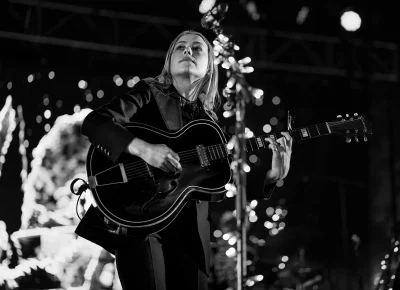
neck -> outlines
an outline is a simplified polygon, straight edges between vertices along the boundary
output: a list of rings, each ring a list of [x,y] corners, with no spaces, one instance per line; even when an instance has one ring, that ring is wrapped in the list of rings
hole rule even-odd
[[[176,76],[174,77],[173,78],[173,84],[176,89],[180,95],[189,100],[193,101],[196,99],[195,90],[196,86],[200,80],[201,79],[195,79],[197,80],[192,79],[189,77],[180,76]]]

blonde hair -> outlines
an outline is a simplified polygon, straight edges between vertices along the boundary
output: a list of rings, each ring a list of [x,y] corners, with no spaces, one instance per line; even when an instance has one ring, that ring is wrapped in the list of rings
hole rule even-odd
[[[218,66],[214,63],[215,57],[214,58],[213,48],[209,41],[200,33],[192,30],[188,30],[179,34],[172,42],[168,50],[163,68],[161,74],[156,77],[156,80],[166,86],[169,86],[173,84],[172,76],[170,70],[170,66],[171,56],[176,43],[183,36],[187,34],[194,34],[202,37],[208,48],[208,61],[207,72],[205,76],[196,84],[194,92],[196,99],[198,98],[202,101],[204,109],[207,113],[211,114],[211,117],[216,120],[218,119],[215,112],[221,103],[220,98],[218,91]]]

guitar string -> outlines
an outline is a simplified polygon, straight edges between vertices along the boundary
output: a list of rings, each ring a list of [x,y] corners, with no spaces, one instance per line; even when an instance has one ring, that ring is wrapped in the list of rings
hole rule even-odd
[[[135,164],[130,164],[125,166],[125,172],[128,174],[134,174],[137,172],[142,172],[143,170],[147,170],[146,166],[145,161],[142,160],[142,161],[135,162]],[[184,163],[195,160],[198,160],[198,156],[196,151],[195,153],[192,154],[184,157],[179,160]],[[211,158],[209,159],[213,160],[215,159]],[[141,164],[136,164],[139,163]]]
[[[220,157],[219,154],[222,153],[222,155],[225,159],[226,153],[226,149],[224,145],[220,144],[216,145],[213,145],[205,147],[208,149],[211,159],[214,159],[212,155],[214,155],[218,158]],[[184,161],[185,157],[192,157],[193,155],[197,155],[197,150],[195,149],[191,149],[189,150],[183,151],[178,154],[182,161]],[[320,127],[326,127],[326,123],[322,123],[312,126],[308,127],[309,132],[313,135],[312,133],[320,135],[320,132],[322,128]],[[135,170],[141,170],[145,169],[145,164],[141,164],[141,166],[137,166],[137,164],[133,163],[134,164],[129,164],[125,165],[126,170],[130,173],[132,169]],[[248,144],[252,147],[250,141],[252,140],[248,139]],[[334,124],[334,121],[329,123]],[[342,122],[335,122],[338,123],[344,123]]]
[[[211,149],[209,148],[217,150],[217,154],[219,157],[219,150],[220,148],[224,157],[226,153],[226,149],[224,145],[225,144],[218,144],[216,145],[211,145],[204,148]],[[319,131],[316,129],[325,129],[321,127],[326,127],[326,123],[320,123],[321,124],[312,125],[306,128],[310,129],[308,130],[313,130],[314,132]],[[186,156],[187,154],[191,155],[195,153],[197,153],[195,149],[192,149],[188,150],[179,152],[178,156],[182,157]],[[333,125],[342,124],[348,122],[353,122],[351,121],[338,121],[334,122],[327,122],[327,123]],[[278,133],[275,133],[271,135],[274,135]],[[249,138],[248,141],[249,142],[250,142]],[[253,139],[257,137],[252,138]],[[297,129],[293,130],[294,131]],[[262,137],[264,136],[259,136]]]
[[[225,146],[221,144],[217,144],[219,145],[213,145],[205,147],[209,151],[211,151],[210,148],[214,148],[212,150],[218,151],[217,152],[217,154],[213,153],[218,157],[216,158],[221,158],[220,153],[222,153],[222,157],[225,158],[227,153]],[[197,150],[192,150],[194,149],[190,150],[179,152],[178,154],[181,160],[187,157],[197,156],[198,154]],[[141,163],[141,161],[137,161],[137,162],[130,163],[125,165],[126,170],[127,168],[136,167],[136,163]],[[211,154],[209,154],[212,160],[214,160],[214,158],[212,158]],[[183,154],[182,152],[183,152],[185,153]]]
[[[221,144],[217,145],[213,145],[205,147],[209,150],[208,154],[211,160],[214,160],[214,157],[211,155],[215,155],[217,159],[220,158],[219,154],[221,149],[222,157],[226,159],[226,154],[227,154],[225,146]],[[182,162],[191,161],[197,159],[198,155],[197,149],[192,149],[183,151],[178,154]],[[143,170],[147,168],[146,167],[143,160],[141,163],[140,161],[135,163],[127,164],[125,167],[127,174],[134,174]],[[321,124],[312,125],[307,127],[310,133],[314,133],[317,135],[323,135],[319,132],[324,131],[320,129],[326,129],[326,123],[319,123]],[[333,125],[341,124],[351,122],[353,121],[337,121],[335,122],[327,122],[328,124]],[[248,138],[249,145],[251,146],[250,140]],[[146,171],[144,174],[147,175]],[[216,152],[215,154],[214,149]],[[140,163],[142,164],[136,164]],[[294,131],[297,129],[293,130]],[[277,133],[273,134],[274,135]]]
[[[143,163],[143,169],[138,169],[131,171],[126,171],[126,174],[128,178],[130,178],[134,176],[147,176],[148,174],[147,169],[146,171],[142,171],[146,168],[145,167]],[[197,156],[193,158],[190,158],[183,161],[185,162],[192,161],[197,159]],[[154,171],[154,169],[152,168],[150,168],[150,171]],[[144,164],[144,161],[143,162]]]
[[[143,170],[145,170],[144,174],[147,174],[145,161],[141,160],[143,161],[139,161],[129,164],[125,165],[125,170],[126,174],[135,174],[138,172],[143,172]],[[211,150],[209,150],[208,154],[210,158],[208,159],[213,160],[219,159],[221,158],[218,151],[220,148],[222,155],[223,159],[227,157],[227,154],[226,149],[223,145],[219,144],[217,145],[213,145],[206,147],[207,149],[214,148],[214,150],[217,150],[217,154],[213,153],[216,157],[215,159],[211,154]],[[181,154],[179,154],[181,162],[186,162],[194,160],[197,160],[198,158],[197,150],[187,150],[185,155],[181,157]],[[225,155],[224,153],[223,149],[225,149]],[[191,152],[189,154],[189,151],[193,151]],[[136,163],[141,163],[139,164]]]

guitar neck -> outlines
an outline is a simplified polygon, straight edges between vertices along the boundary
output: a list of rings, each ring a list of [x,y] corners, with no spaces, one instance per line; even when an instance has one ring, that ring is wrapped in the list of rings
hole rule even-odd
[[[287,131],[292,137],[294,142],[297,142],[303,140],[315,138],[332,134],[329,122],[318,124],[300,128],[295,129]],[[257,151],[263,149],[268,148],[269,142],[264,140],[266,137],[276,140],[283,136],[280,132],[276,132],[278,133],[263,135],[256,137],[249,138],[245,140],[245,148],[246,152],[250,152]],[[226,148],[226,144],[218,144],[214,145],[205,147],[205,152],[210,160],[218,160],[226,158],[230,154]]]
[[[329,122],[324,122],[326,123],[317,124],[305,127],[300,128],[296,128],[288,131],[288,132],[293,139],[294,142],[298,142],[304,140],[315,138],[323,136],[329,135],[332,133],[330,127]],[[280,131],[276,133],[267,135],[261,137],[269,137],[276,140],[283,136]]]
[[[304,140],[315,138],[332,134],[328,121],[324,123],[318,124],[300,128],[298,128],[286,131],[290,134],[294,142],[298,142]],[[268,148],[269,142],[264,139],[269,138],[276,140],[283,136],[280,131],[276,133],[263,135],[246,139],[245,144],[245,148],[247,152],[257,151],[264,148]]]
[[[333,134],[340,135],[348,137],[353,136],[358,143],[357,136],[363,136],[365,142],[367,139],[366,134],[373,134],[368,123],[363,117],[356,117],[349,120],[344,120],[344,119],[332,122],[326,122],[285,131],[290,134],[294,142],[325,136]],[[260,150],[268,147],[269,143],[265,138],[269,138],[276,140],[283,136],[280,131],[276,133],[263,135],[245,139],[245,148],[246,152],[251,152]],[[216,160],[226,158],[230,153],[225,144],[217,144],[219,145],[207,146],[205,149],[205,154],[208,154],[210,160]]]

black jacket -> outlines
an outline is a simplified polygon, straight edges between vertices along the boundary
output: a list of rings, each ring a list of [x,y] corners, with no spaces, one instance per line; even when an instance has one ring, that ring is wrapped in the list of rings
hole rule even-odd
[[[146,79],[137,83],[129,93],[116,97],[109,103],[91,112],[85,119],[82,125],[82,134],[88,137],[92,145],[104,151],[112,161],[116,162],[127,146],[135,137],[135,136],[120,124],[132,122],[141,122],[166,131],[176,131],[183,127],[178,93],[173,86],[164,87],[152,79]],[[210,245],[210,215],[207,202],[200,202],[190,201],[184,208],[176,219],[168,227],[157,234],[167,247],[174,247],[193,257],[198,262],[199,268],[207,274],[209,269]],[[117,236],[109,231],[97,214],[97,210],[92,205],[76,229],[76,234],[99,245],[113,254],[118,243],[131,243],[134,248],[135,238],[124,236]],[[259,191],[264,193],[257,198],[269,198],[275,186],[269,184]],[[210,119],[203,110],[201,118]],[[262,188],[264,181],[260,182]]]

